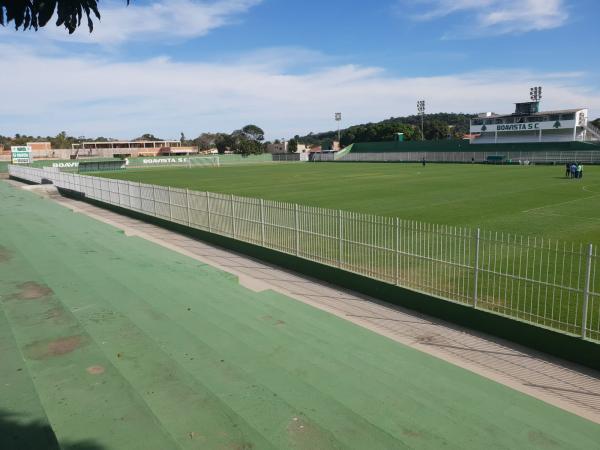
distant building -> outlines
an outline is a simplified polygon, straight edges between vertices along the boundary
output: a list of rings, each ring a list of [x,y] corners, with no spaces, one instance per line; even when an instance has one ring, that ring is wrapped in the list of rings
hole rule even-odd
[[[470,129],[470,144],[508,143],[559,142],[593,140],[595,131],[588,124],[588,110],[584,108],[549,111],[539,111],[539,101],[531,102],[517,103],[515,112],[511,114],[484,113],[471,120]]]
[[[180,141],[173,141],[119,141],[97,142],[84,142],[80,144],[72,144],[72,151],[75,156],[83,156],[90,155],[110,157],[115,156],[140,157],[147,156],[172,155],[185,155],[199,152],[196,147],[183,147]]]
[[[51,143],[49,142],[28,142],[26,145],[30,147],[33,152],[38,151],[46,151],[51,150]]]
[[[271,143],[267,144],[266,149],[267,153],[276,154],[287,153],[288,151],[288,141],[285,141],[281,142]]]

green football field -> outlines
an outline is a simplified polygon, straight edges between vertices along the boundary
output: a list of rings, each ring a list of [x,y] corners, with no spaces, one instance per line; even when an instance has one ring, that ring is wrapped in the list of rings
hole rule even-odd
[[[600,244],[600,167],[585,166],[583,180],[573,180],[564,178],[564,166],[503,166],[430,164],[425,167],[413,164],[349,163],[300,164],[273,164],[211,168],[167,168],[135,169],[98,175],[161,185],[232,194],[390,216],[439,224],[479,227],[488,230],[539,236],[567,241]]]

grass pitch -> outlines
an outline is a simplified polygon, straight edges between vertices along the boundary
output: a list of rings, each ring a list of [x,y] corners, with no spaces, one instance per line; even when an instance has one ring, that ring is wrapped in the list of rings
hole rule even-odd
[[[564,178],[564,166],[508,166],[429,164],[425,167],[415,164],[350,163],[307,164],[274,164],[212,168],[156,168],[97,174],[104,177],[117,178],[168,186],[225,193],[382,215],[442,224],[484,228],[488,230],[539,236],[567,241],[600,244],[600,167],[588,166],[584,168],[584,179],[572,180]]]

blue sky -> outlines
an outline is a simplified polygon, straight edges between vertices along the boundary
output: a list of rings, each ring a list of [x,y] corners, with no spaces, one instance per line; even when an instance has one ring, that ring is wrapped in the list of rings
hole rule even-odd
[[[598,0],[380,0],[371,2],[331,0],[134,0],[128,8],[119,0],[100,1],[103,17],[91,35],[83,28],[71,37],[55,26],[36,32],[17,32],[8,28],[1,30],[0,51],[5,68],[0,74],[4,86],[13,86],[0,106],[0,134],[54,134],[62,130],[78,135],[131,138],[149,131],[166,138],[178,137],[181,131],[192,137],[206,131],[230,131],[251,122],[263,127],[271,139],[333,128],[333,112],[342,111],[346,125],[413,113],[417,99],[425,98],[430,112],[510,112],[513,102],[527,99],[529,85],[544,85],[545,109],[588,106],[593,117],[600,117],[600,59],[598,55],[600,8]]]

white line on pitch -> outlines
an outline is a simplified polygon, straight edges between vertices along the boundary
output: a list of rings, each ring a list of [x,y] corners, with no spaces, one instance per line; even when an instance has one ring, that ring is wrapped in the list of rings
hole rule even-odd
[[[525,210],[521,212],[526,213],[534,211],[541,209],[567,204],[579,201],[593,198],[598,197],[600,197],[600,193],[597,193],[594,195],[580,198],[567,201],[553,204],[546,205],[526,210]],[[583,190],[590,193],[595,192],[587,189],[586,190],[587,186],[583,186]]]

